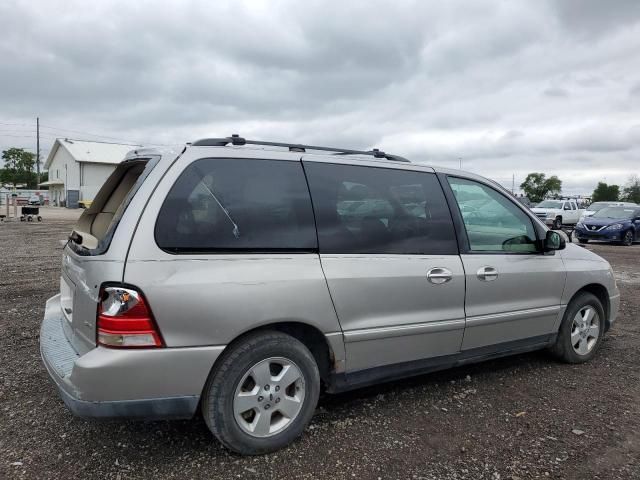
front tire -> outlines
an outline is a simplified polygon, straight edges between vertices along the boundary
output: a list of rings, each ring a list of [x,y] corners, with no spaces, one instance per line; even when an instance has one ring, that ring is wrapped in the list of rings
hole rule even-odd
[[[624,234],[622,238],[621,243],[625,246],[633,246],[634,234],[632,230],[627,230]]]
[[[568,305],[554,345],[549,349],[556,358],[568,363],[583,363],[593,359],[602,341],[605,325],[605,314],[601,301],[594,295],[587,292],[580,292]]]
[[[560,230],[562,227],[562,218],[560,217],[556,217],[553,223],[552,227],[556,230]]]
[[[312,417],[316,407],[320,390],[320,380],[319,371],[314,357],[304,344],[289,335],[274,331],[265,331],[251,334],[225,352],[211,374],[203,393],[202,412],[208,427],[221,443],[231,450],[244,455],[254,455],[268,453],[287,446],[300,436]]]
[[[581,244],[588,244],[589,240],[590,239],[582,239],[578,238],[578,242]]]

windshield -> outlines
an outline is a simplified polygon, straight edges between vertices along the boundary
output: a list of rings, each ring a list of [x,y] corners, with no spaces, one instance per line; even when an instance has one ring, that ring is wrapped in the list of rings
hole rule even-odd
[[[562,208],[563,202],[561,201],[550,200],[546,200],[537,205],[537,207],[542,208],[551,208],[558,209]]]
[[[592,217],[601,218],[605,218],[624,219],[631,218],[634,212],[633,208],[618,206],[620,207],[609,207],[603,208],[596,212]]]
[[[597,202],[590,205],[589,204],[588,210],[590,211],[597,212],[603,209],[609,207],[607,206],[611,205],[603,202]]]

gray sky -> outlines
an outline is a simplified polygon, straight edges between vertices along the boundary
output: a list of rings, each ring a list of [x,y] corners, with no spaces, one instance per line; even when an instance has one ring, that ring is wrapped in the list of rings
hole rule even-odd
[[[623,184],[631,173],[640,173],[640,2],[635,0],[481,1],[253,1],[249,2],[199,1],[162,2],[154,1],[2,1],[0,6],[0,149],[15,145],[35,149],[35,116],[41,117],[43,154],[47,153],[55,136],[162,144],[184,143],[205,136],[224,136],[234,133],[257,139],[315,143],[356,148],[378,147],[420,162],[456,167],[463,158],[463,168],[493,178],[510,188],[513,173],[518,185],[531,170],[560,176],[566,193],[590,193],[598,180]]]

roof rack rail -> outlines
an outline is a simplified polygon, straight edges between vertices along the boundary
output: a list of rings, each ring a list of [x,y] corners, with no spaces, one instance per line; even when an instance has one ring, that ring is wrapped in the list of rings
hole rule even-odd
[[[386,153],[378,149],[373,149],[368,151],[364,151],[330,147],[322,146],[316,146],[301,144],[294,144],[279,142],[270,142],[264,141],[248,140],[236,134],[234,134],[229,137],[221,138],[208,138],[197,140],[190,145],[195,146],[213,146],[240,145],[252,145],[269,146],[286,147],[292,152],[299,152],[303,153],[310,150],[333,152],[337,155],[370,155],[376,158],[382,158],[393,161],[410,163],[409,160],[403,157]]]

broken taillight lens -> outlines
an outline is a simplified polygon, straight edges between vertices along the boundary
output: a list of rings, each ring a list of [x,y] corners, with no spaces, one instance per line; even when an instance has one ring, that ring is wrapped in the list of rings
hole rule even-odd
[[[110,286],[101,288],[97,319],[97,335],[99,344],[105,346],[113,348],[152,348],[165,346],[150,309],[142,293],[133,288]]]

